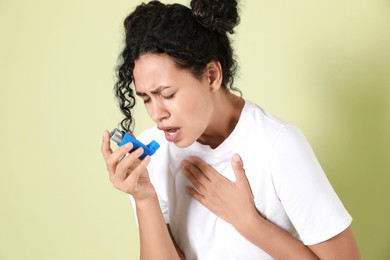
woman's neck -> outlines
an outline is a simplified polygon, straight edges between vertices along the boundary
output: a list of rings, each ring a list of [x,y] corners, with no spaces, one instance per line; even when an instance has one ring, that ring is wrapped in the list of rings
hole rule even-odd
[[[217,147],[232,133],[236,126],[239,120],[245,101],[240,97],[235,95],[229,91],[224,89],[222,89],[213,97],[214,101],[214,110],[213,115],[208,127],[205,131],[197,141],[205,145],[209,145],[213,150]]]

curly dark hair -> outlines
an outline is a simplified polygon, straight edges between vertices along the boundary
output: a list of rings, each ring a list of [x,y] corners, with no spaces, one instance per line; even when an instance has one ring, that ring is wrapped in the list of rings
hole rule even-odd
[[[119,107],[125,117],[120,124],[124,130],[131,131],[135,120],[132,115],[132,110],[135,105],[135,95],[132,87],[134,63],[140,56],[147,53],[166,54],[173,58],[179,68],[188,69],[197,79],[202,76],[205,66],[212,60],[220,62],[223,74],[222,87],[241,93],[237,88],[233,87],[234,76],[237,68],[237,64],[233,56],[233,51],[227,33],[234,33],[233,29],[239,22],[237,6],[237,1],[227,0],[192,0],[190,4],[191,9],[181,4],[164,4],[158,1],[140,4],[124,21],[125,33],[125,46],[120,56],[120,63],[117,70],[118,79],[114,88],[116,97],[119,102]]]

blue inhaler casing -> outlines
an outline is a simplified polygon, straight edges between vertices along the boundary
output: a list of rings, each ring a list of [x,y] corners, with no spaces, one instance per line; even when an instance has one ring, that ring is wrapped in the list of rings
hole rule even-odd
[[[142,155],[138,158],[141,159],[148,155],[153,155],[160,146],[157,142],[153,140],[147,145],[145,145],[138,140],[136,138],[125,132],[115,128],[111,131],[110,135],[110,139],[117,143],[119,145],[117,146],[122,146],[129,142],[133,143],[133,148],[129,151],[130,153],[139,148],[140,147],[142,147],[144,151]]]

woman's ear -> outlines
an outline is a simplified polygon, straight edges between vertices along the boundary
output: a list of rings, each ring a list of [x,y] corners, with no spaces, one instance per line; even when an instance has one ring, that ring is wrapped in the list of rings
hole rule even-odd
[[[205,71],[205,76],[209,84],[210,88],[211,91],[214,92],[220,89],[221,87],[223,76],[222,72],[222,68],[220,62],[215,60],[211,60],[206,66]]]

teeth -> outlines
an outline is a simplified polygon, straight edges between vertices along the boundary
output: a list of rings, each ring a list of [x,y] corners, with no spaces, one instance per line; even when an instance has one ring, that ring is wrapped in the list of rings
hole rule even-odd
[[[173,136],[177,131],[176,129],[170,129],[167,131],[169,135]]]

